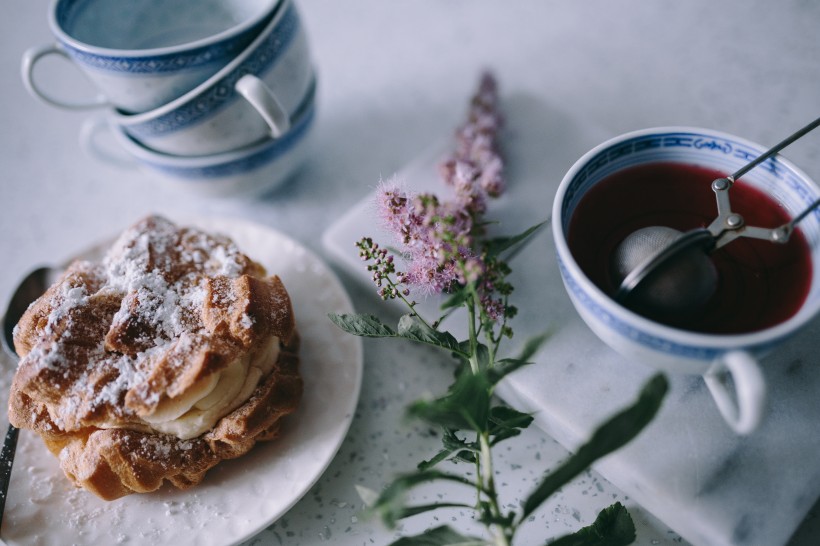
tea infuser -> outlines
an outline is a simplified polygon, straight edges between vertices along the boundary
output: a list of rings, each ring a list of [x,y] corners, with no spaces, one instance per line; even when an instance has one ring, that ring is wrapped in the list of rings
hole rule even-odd
[[[820,198],[787,223],[775,228],[765,228],[746,225],[742,216],[730,208],[729,190],[736,180],[761,163],[820,125],[818,118],[765,152],[728,177],[714,180],[711,187],[716,196],[718,215],[707,227],[694,229],[683,233],[665,226],[649,226],[631,233],[619,244],[612,256],[612,263],[618,286],[614,299],[620,303],[662,313],[688,313],[702,306],[717,291],[717,271],[708,254],[740,237],[762,239],[773,243],[784,244],[788,241],[796,225],[820,205]]]

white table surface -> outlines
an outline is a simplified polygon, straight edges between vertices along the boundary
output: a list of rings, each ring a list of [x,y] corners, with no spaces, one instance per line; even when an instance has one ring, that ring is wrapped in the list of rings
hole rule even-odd
[[[80,129],[91,114],[66,112],[41,104],[26,93],[19,79],[20,57],[26,48],[51,41],[46,21],[46,1],[15,2],[0,21],[0,256],[0,306],[4,307],[17,280],[35,264],[57,262],[149,212],[210,214],[249,219],[287,233],[321,255],[326,255],[320,239],[326,227],[371,191],[381,176],[386,178],[459,123],[480,69],[491,68],[498,76],[503,93],[527,95],[554,114],[555,126],[544,126],[546,143],[555,127],[593,124],[607,136],[650,126],[689,125],[720,129],[763,143],[773,143],[817,116],[820,4],[804,0],[649,2],[635,0],[547,1],[432,0],[368,1],[299,0],[320,77],[315,153],[297,177],[279,191],[250,201],[218,200],[179,195],[154,184],[150,173],[113,168],[86,154],[79,144]],[[365,376],[359,408],[348,438],[325,475],[289,513],[247,544],[384,544],[394,535],[375,521],[363,520],[355,484],[377,489],[433,452],[439,441],[424,428],[401,421],[404,405],[447,381],[450,367],[435,354],[422,349],[377,341],[365,343]],[[628,505],[639,526],[639,544],[674,544],[683,540],[595,472],[585,473],[542,508],[522,534],[522,544],[536,544],[589,523],[600,508],[618,499]],[[510,502],[522,497],[537,476],[567,453],[552,438],[533,428],[502,452],[498,468]],[[785,154],[813,177],[820,178],[820,132],[794,145]],[[339,271],[360,311],[378,311],[380,306],[370,290]],[[442,523],[469,526],[469,515],[452,511],[434,521],[421,516],[405,523],[404,529],[411,532]],[[85,87],[72,70],[54,62],[43,79],[58,79],[68,92],[81,94]],[[812,544],[820,529],[815,506],[791,543]],[[577,157],[563,159],[568,167]]]

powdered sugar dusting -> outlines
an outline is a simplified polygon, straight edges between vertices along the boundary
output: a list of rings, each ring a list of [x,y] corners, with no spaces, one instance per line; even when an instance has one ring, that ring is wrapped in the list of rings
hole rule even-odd
[[[63,322],[71,322],[71,311],[88,303],[88,294],[85,286],[72,286],[65,282],[58,293],[52,296],[51,301],[52,311],[48,316],[43,331],[47,340],[53,339],[57,334],[59,324]],[[43,367],[56,370],[61,361],[61,351],[63,339],[36,345],[29,354],[27,359],[22,359],[17,365],[21,366],[25,361],[34,361],[38,367]],[[63,335],[65,337],[70,337],[71,327],[67,327]]]
[[[49,408],[52,420],[63,430],[74,430],[83,425],[80,415],[104,406],[120,415],[133,414],[122,402],[127,392],[134,392],[147,404],[158,404],[161,395],[146,388],[153,363],[167,352],[188,350],[193,337],[206,334],[201,316],[207,295],[207,278],[222,277],[232,279],[246,272],[252,263],[229,238],[212,236],[194,228],[180,228],[164,218],[152,216],[124,231],[99,263],[74,262],[49,302],[49,312],[40,340],[19,364],[60,373],[72,390],[63,394],[59,405]],[[72,339],[82,324],[75,323],[75,318],[82,315],[85,321],[108,321],[105,341],[89,347],[87,341]],[[95,374],[84,372],[78,377],[71,363],[77,360],[77,343],[84,343],[82,360],[91,364]],[[97,317],[100,300],[119,302],[106,316]],[[226,304],[232,303],[233,295],[230,291],[216,295]],[[240,322],[245,329],[253,326],[253,319],[245,313]]]

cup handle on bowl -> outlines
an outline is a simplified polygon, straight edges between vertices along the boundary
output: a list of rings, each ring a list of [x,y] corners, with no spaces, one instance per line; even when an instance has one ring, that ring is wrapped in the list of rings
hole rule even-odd
[[[135,158],[119,145],[113,137],[111,128],[108,121],[104,115],[97,115],[86,119],[81,126],[79,136],[81,146],[87,154],[113,166],[128,170],[136,170],[139,165]]]
[[[745,435],[755,430],[761,421],[766,398],[766,389],[765,382],[757,360],[746,351],[729,351],[719,358],[704,375],[704,380],[715,401],[719,411],[729,426],[738,434]],[[734,384],[733,393],[727,385],[726,381],[729,374]]]
[[[242,95],[260,115],[268,125],[274,138],[280,137],[290,129],[290,118],[286,111],[269,87],[256,76],[248,74],[239,79],[235,85],[236,91]]]
[[[108,99],[101,95],[97,95],[92,102],[82,103],[76,103],[66,102],[58,98],[56,98],[43,91],[36,85],[33,73],[35,64],[42,58],[49,55],[57,55],[62,57],[71,61],[70,56],[66,52],[58,43],[32,48],[24,52],[22,59],[21,72],[23,83],[28,92],[46,103],[58,107],[73,110],[77,110],[95,108],[109,105]]]

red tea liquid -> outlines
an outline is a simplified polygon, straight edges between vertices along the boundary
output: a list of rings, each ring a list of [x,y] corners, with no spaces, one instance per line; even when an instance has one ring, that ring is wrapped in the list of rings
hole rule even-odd
[[[613,294],[617,288],[612,280],[611,257],[615,249],[625,237],[638,229],[649,226],[667,226],[683,232],[708,225],[717,217],[717,205],[711,182],[728,174],[713,169],[678,163],[667,162],[635,166],[613,174],[598,183],[585,194],[575,211],[569,226],[568,244],[574,258],[586,275],[605,293]],[[809,245],[801,232],[796,230],[786,245],[741,237],[710,254],[719,274],[717,291],[703,309],[688,317],[674,316],[658,320],[679,328],[705,333],[726,334],[748,333],[767,328],[787,320],[798,311],[808,294],[812,273]],[[729,191],[732,210],[743,215],[746,225],[773,228],[791,220],[784,209],[764,193],[744,183],[741,178]]]

